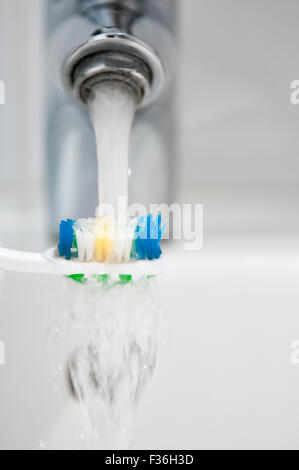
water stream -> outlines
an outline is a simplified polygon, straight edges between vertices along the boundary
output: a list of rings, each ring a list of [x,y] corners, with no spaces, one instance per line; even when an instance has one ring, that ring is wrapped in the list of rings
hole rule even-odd
[[[56,312],[55,321],[57,336],[53,348],[57,351],[64,351],[58,345],[71,341],[71,347],[57,359],[56,363],[68,378],[72,394],[80,402],[85,418],[84,439],[80,439],[80,448],[91,449],[126,449],[132,446],[132,424],[134,412],[146,384],[153,376],[156,366],[161,335],[161,319],[155,279],[144,278],[137,282],[117,283],[110,281],[99,282],[89,278],[83,285],[67,278],[66,292],[63,298],[64,305]],[[116,209],[119,196],[128,204],[128,154],[130,134],[136,107],[136,101],[133,92],[126,86],[106,81],[97,87],[90,103],[90,112],[95,131],[98,150],[98,172],[99,200],[101,204],[110,204]],[[78,448],[77,444],[73,443],[70,448]]]
[[[82,421],[84,439],[77,443],[67,444],[73,449],[127,449],[133,447],[133,423],[135,410],[140,400],[143,391],[148,382],[154,375],[158,358],[158,353],[163,341],[164,333],[159,298],[157,291],[156,279],[151,278],[123,285],[100,284],[90,280],[84,286],[66,278],[66,288],[54,320],[56,334],[50,347],[56,351],[55,362],[58,374],[65,381],[66,376],[69,381],[69,389],[82,408]],[[68,344],[67,351],[63,345]]]
[[[129,144],[131,129],[136,109],[136,97],[133,91],[127,86],[119,82],[111,81],[105,81],[94,88],[92,98],[89,105],[91,117],[95,132],[98,152],[98,191],[100,204],[111,204],[116,210],[119,197],[122,197],[127,205],[128,201],[128,160]]]

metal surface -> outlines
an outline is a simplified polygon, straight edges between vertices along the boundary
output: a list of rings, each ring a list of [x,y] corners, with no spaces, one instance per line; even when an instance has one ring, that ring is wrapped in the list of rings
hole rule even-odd
[[[102,7],[111,9],[116,8],[128,9],[133,11],[142,12],[145,7],[145,0],[79,0],[79,4],[81,8],[85,9],[93,7]]]
[[[129,35],[118,32],[110,32],[96,35],[87,40],[84,44],[69,55],[66,60],[63,66],[63,78],[65,86],[73,91],[76,97],[86,103],[86,84],[88,81],[90,87],[90,79],[95,79],[93,83],[97,83],[103,79],[119,80],[125,82],[135,89],[138,97],[139,106],[145,106],[155,101],[162,91],[165,77],[163,66],[160,59],[150,47],[141,41]]]

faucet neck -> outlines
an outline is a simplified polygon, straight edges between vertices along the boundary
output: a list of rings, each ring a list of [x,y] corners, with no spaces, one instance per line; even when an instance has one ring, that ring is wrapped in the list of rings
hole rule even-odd
[[[128,10],[135,13],[139,14],[143,14],[145,11],[145,6],[146,0],[78,0],[80,8],[84,10],[91,8],[98,7],[115,10]]]
[[[99,25],[100,29],[100,32],[104,32],[107,28],[118,30],[122,32],[130,33],[131,27],[136,19],[145,13],[145,0],[79,0],[80,5],[81,14],[87,16],[95,25]]]

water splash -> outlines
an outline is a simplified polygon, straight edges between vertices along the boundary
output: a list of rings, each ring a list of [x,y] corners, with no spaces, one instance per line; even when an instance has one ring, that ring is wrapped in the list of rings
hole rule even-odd
[[[156,284],[156,280],[153,278],[123,285],[100,284],[90,280],[82,286],[70,279],[66,280],[66,292],[63,298],[64,308],[60,308],[55,318],[56,341],[53,346],[58,351],[64,349],[60,346],[66,342],[70,343],[70,348],[56,358],[56,367],[62,376],[67,371],[73,394],[81,404],[84,420],[84,439],[81,439],[80,446],[90,449],[130,449],[133,434],[132,427],[135,409],[146,385],[155,374],[159,348],[163,339],[163,325]],[[73,443],[72,448],[77,444]]]

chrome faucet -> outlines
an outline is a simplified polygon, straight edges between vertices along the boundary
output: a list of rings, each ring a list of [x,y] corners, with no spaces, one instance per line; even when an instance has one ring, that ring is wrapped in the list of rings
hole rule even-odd
[[[47,0],[46,19],[48,27],[49,51],[47,62],[48,77],[47,174],[50,199],[51,226],[55,230],[60,219],[67,217],[74,218],[92,216],[97,205],[97,166],[95,140],[86,105],[94,85],[104,80],[116,80],[124,82],[133,89],[137,96],[138,109],[132,133],[130,155],[130,202],[149,203],[169,203],[172,198],[172,189],[175,147],[175,118],[173,92],[174,35],[176,22],[176,0]]]

